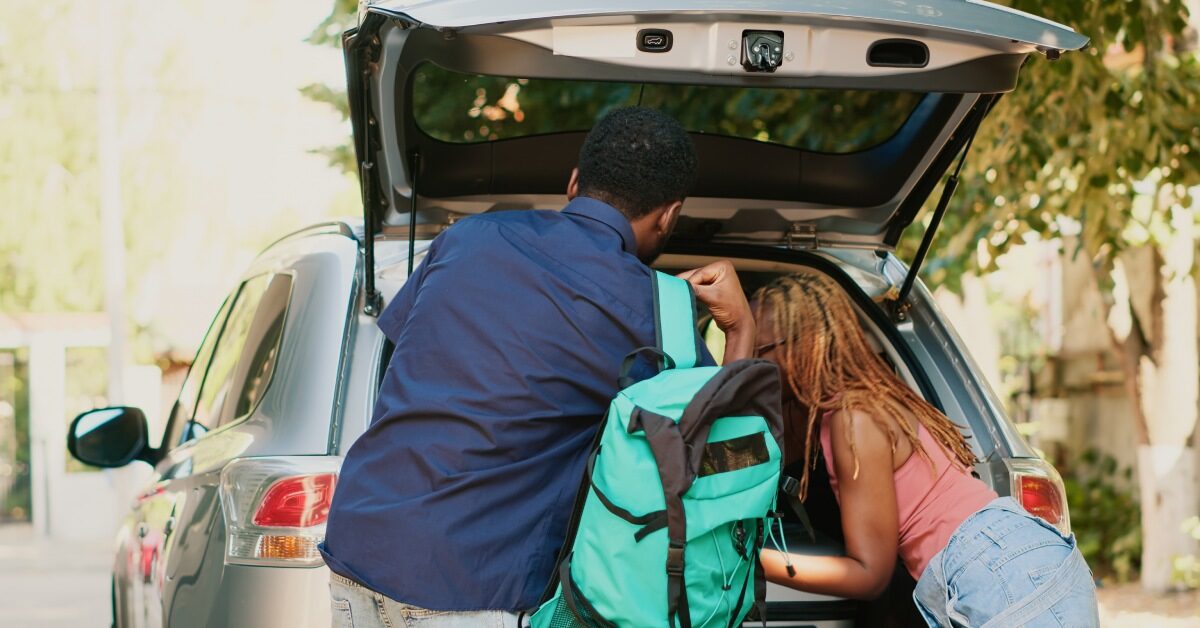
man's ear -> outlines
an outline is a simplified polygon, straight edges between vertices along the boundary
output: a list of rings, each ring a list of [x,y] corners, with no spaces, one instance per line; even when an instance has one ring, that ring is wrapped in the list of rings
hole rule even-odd
[[[568,201],[574,200],[578,196],[579,178],[579,172],[578,168],[573,168],[567,185],[566,195]]]
[[[659,215],[655,225],[657,231],[661,236],[665,237],[669,235],[673,229],[676,221],[682,209],[682,201],[675,201],[665,207]]]

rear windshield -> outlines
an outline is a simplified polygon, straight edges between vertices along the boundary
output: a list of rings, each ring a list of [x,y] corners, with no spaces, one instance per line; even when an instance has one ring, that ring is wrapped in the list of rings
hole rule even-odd
[[[688,131],[751,139],[811,151],[829,153],[850,153],[870,148],[888,139],[902,126],[925,94],[910,92],[898,92],[703,86],[518,78],[457,73],[426,63],[415,70],[413,85],[413,114],[419,128],[434,139],[454,143],[472,143],[567,131],[586,131],[610,109],[632,105],[649,106],[674,116]]]

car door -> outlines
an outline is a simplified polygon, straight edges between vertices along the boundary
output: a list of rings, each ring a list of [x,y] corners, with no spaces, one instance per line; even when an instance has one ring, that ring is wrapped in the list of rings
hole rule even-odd
[[[188,474],[175,477],[167,490],[178,496],[174,504],[175,531],[166,540],[162,610],[164,622],[172,627],[207,626],[223,574],[225,551],[225,532],[219,490],[221,472],[229,461],[241,454],[256,437],[264,436],[258,428],[243,428],[241,424],[253,413],[274,376],[291,298],[293,277],[285,272],[253,276],[243,284],[219,341],[201,391],[194,420],[210,426],[208,432],[181,448],[179,460],[187,460]]]
[[[121,626],[140,627],[147,625],[147,597],[154,570],[160,559],[162,539],[152,529],[153,522],[160,521],[165,529],[165,518],[161,516],[162,509],[171,507],[163,497],[167,477],[175,471],[158,465],[150,483],[135,499],[128,533],[123,536],[124,540],[120,551],[124,564],[124,576],[117,589],[117,624]],[[201,386],[218,339],[228,315],[232,297],[222,304],[209,327],[192,363],[170,415],[159,447],[167,453],[189,438],[185,436],[195,409]]]
[[[253,411],[273,373],[291,290],[291,275],[266,273],[246,279],[230,299],[214,342],[205,341],[202,374],[198,373],[198,389],[193,393],[188,381],[165,436],[164,447],[171,447],[157,467],[157,480],[140,505],[143,627],[154,628],[166,625],[205,625],[209,607],[204,601],[215,592],[221,576],[224,541],[220,528],[221,514],[217,489],[222,466],[242,451],[251,437],[233,428]]]

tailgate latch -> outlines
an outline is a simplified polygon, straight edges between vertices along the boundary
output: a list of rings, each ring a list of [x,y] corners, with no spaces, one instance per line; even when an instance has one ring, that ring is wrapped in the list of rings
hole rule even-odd
[[[749,72],[762,72],[773,73],[781,65],[783,58],[783,31],[770,31],[748,30],[743,32],[742,53],[742,65]]]
[[[816,226],[811,224],[799,223],[793,223],[786,237],[786,247],[791,250],[802,249],[815,250],[819,248],[820,244]]]

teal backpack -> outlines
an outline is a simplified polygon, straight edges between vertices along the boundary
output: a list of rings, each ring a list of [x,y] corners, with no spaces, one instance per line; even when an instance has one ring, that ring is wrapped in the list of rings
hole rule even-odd
[[[541,605],[532,618],[532,628],[557,628],[627,626],[730,627],[739,625],[753,605],[764,619],[765,580],[757,557],[768,533],[780,485],[782,429],[779,374],[772,362],[747,359],[720,367],[698,367],[694,299],[688,282],[656,272],[655,300],[658,348],[640,348],[625,359],[619,384],[623,387],[612,402],[592,448],[558,567]],[[661,369],[653,378],[631,385],[627,374],[639,354],[654,354]]]

